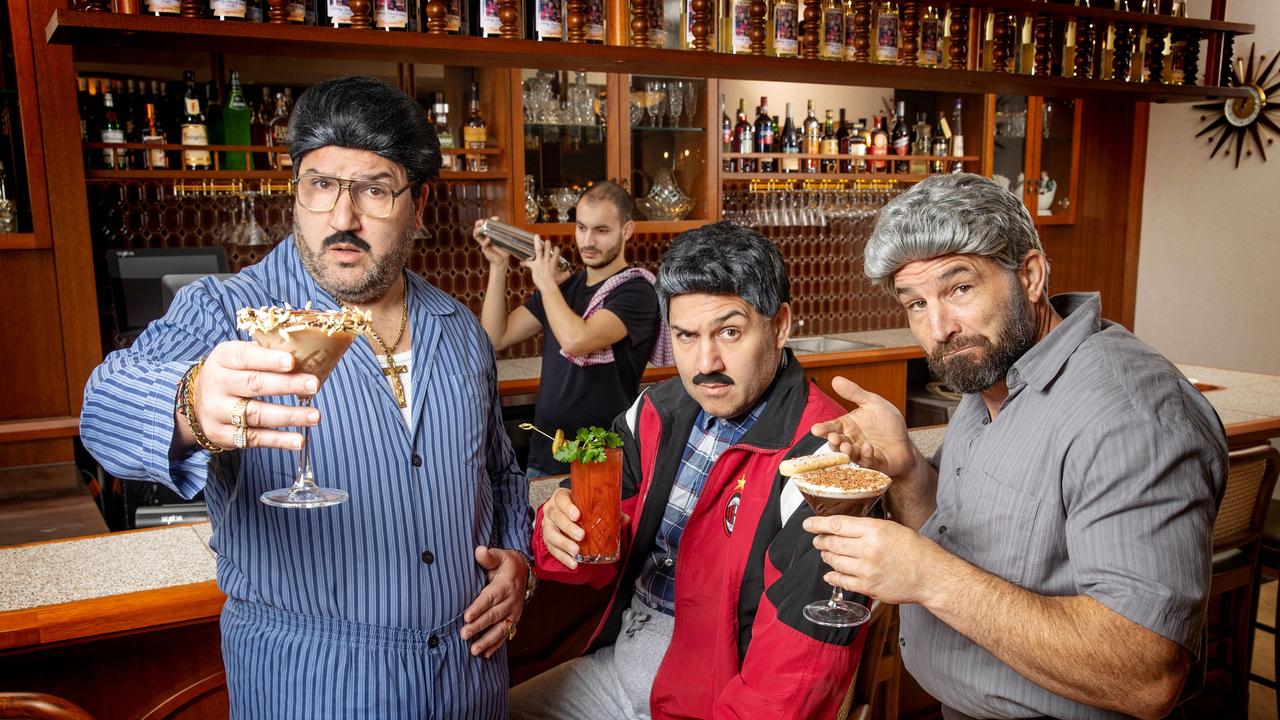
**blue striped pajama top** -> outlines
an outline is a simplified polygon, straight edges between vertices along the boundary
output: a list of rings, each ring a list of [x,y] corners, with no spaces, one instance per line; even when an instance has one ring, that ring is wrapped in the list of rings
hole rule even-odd
[[[500,717],[505,715],[505,651],[488,661],[472,659],[458,638],[459,617],[487,582],[472,553],[479,544],[529,551],[531,529],[527,482],[502,427],[494,355],[484,330],[465,306],[408,272],[412,363],[412,425],[407,427],[367,340],[355,342],[314,399],[323,416],[312,434],[314,470],[318,484],[347,490],[351,500],[335,507],[306,510],[277,509],[258,502],[261,492],[291,485],[298,455],[292,451],[257,449],[169,458],[176,385],[184,371],[221,341],[252,339],[235,327],[235,313],[244,306],[283,305],[339,308],[302,266],[291,236],[260,262],[224,282],[206,278],[180,291],[166,316],[152,324],[130,348],[114,352],[95,370],[86,387],[80,432],[87,447],[114,476],[162,483],[189,498],[203,487],[211,516],[219,586],[232,601],[254,606],[236,617],[267,625],[277,616],[337,623],[345,637],[384,637],[378,633],[400,633],[393,644],[422,639],[421,646],[447,658],[434,682],[448,694],[491,698],[470,706],[442,698],[392,699],[389,705],[351,705],[370,717]],[[386,670],[373,661],[326,663],[342,676],[319,681],[359,686],[364,672],[375,687]],[[245,683],[275,682],[291,676],[285,665],[309,650],[295,649],[242,678]],[[305,706],[314,691],[281,702],[303,704],[289,712],[301,717],[344,716],[347,711]],[[224,613],[224,655],[233,636]],[[299,672],[327,665],[313,656]],[[284,715],[255,704],[263,717]],[[494,667],[477,675],[473,666],[487,663]],[[433,693],[416,685],[412,693]],[[292,397],[269,400],[294,404]]]

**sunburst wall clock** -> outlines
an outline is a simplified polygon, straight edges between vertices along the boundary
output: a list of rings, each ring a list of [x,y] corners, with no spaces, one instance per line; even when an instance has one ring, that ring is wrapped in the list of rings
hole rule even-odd
[[[1242,157],[1253,155],[1255,148],[1262,159],[1266,161],[1266,147],[1274,143],[1274,139],[1267,131],[1280,135],[1280,127],[1269,114],[1280,112],[1280,103],[1268,103],[1269,98],[1280,90],[1280,74],[1273,74],[1279,55],[1274,55],[1262,70],[1262,65],[1267,59],[1266,55],[1258,57],[1255,64],[1255,46],[1250,49],[1247,65],[1241,57],[1235,58],[1231,80],[1233,85],[1248,90],[1249,96],[1232,98],[1222,102],[1213,102],[1193,105],[1196,110],[1209,112],[1200,116],[1200,121],[1209,123],[1197,133],[1196,138],[1208,135],[1207,142],[1214,145],[1210,158],[1215,157],[1221,149],[1225,158],[1230,156],[1234,145],[1235,167],[1239,167]]]

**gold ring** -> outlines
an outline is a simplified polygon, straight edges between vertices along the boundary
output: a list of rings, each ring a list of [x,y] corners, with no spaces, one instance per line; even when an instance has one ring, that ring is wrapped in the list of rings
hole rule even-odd
[[[237,430],[243,430],[247,428],[246,410],[249,402],[249,398],[238,398],[234,404],[232,409],[231,416],[232,423]]]
[[[233,444],[238,449],[245,449],[247,446],[247,428],[243,427],[236,427],[233,433]]]
[[[517,633],[517,623],[509,618],[504,618],[503,621],[506,627],[507,632],[506,636],[508,641],[513,640]]]

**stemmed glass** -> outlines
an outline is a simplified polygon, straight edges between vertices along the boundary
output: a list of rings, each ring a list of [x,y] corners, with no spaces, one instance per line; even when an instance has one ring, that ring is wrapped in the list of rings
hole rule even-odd
[[[696,127],[695,118],[696,111],[697,87],[695,81],[689,80],[683,81],[684,101],[684,106],[689,117],[689,127]]]
[[[326,311],[270,307],[261,309],[243,308],[238,315],[239,327],[252,333],[258,344],[268,348],[289,352],[295,359],[294,372],[314,375],[321,386],[358,335],[368,330],[371,315],[367,312],[348,308],[338,311]],[[348,493],[342,490],[318,486],[312,470],[310,452],[310,426],[304,426],[296,477],[292,487],[266,491],[260,497],[260,501],[271,506],[287,508],[315,508],[336,505],[348,501]],[[300,406],[310,408],[315,395],[297,395]]]
[[[893,481],[888,476],[876,471],[849,465],[842,465],[793,476],[791,480],[818,516],[846,515],[858,517],[867,516]],[[841,588],[834,585],[830,599],[809,604],[803,610],[803,615],[812,622],[829,627],[850,627],[865,623],[870,618],[870,610],[860,603],[845,599]],[[859,475],[859,490],[823,482],[828,476],[843,477],[849,475]]]
[[[270,242],[264,229],[256,220],[256,212],[255,201],[258,193],[250,191],[241,194],[241,220],[232,230],[230,236],[230,243],[235,245],[246,246],[268,245]]]
[[[672,127],[679,127],[683,106],[684,94],[681,81],[672,81],[668,83],[667,102],[667,113]]]

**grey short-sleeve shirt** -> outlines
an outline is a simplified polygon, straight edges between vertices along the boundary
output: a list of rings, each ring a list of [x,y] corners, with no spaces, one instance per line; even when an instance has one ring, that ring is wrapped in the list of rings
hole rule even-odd
[[[919,532],[965,560],[1033,592],[1050,596],[1089,595],[1111,610],[1199,654],[1211,568],[1212,527],[1226,472],[1227,445],[1222,425],[1211,406],[1171,363],[1118,325],[1101,320],[1098,294],[1059,294],[1051,300],[1064,321],[1015,363],[1006,377],[1010,393],[994,422],[977,394],[966,395],[950,421],[940,454],[936,510]],[[928,692],[947,706],[975,717],[1112,718],[1122,715],[1072,702],[1035,685],[920,606],[901,607],[901,643],[905,666]]]

